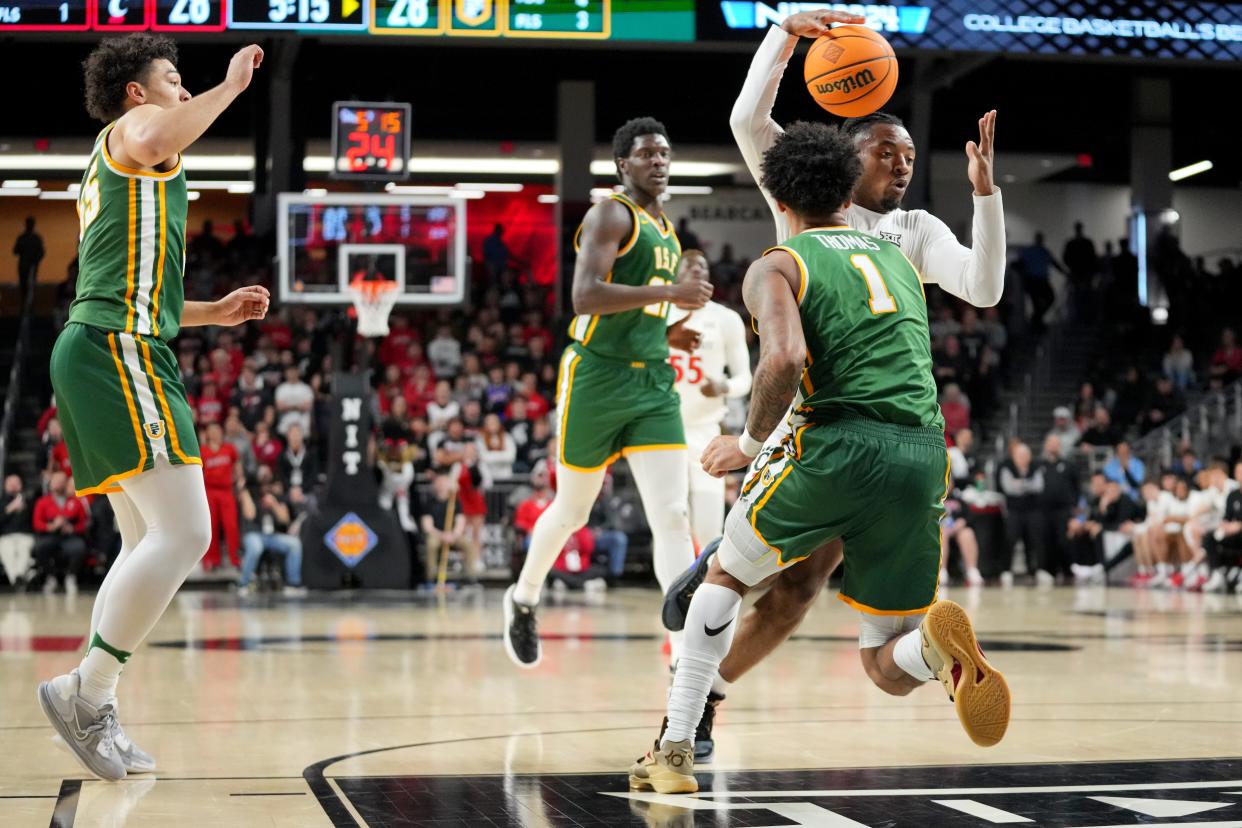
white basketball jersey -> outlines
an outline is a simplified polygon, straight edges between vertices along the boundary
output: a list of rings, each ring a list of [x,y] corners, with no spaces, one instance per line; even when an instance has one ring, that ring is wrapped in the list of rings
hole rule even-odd
[[[706,397],[701,391],[707,380],[724,381],[727,376],[736,376],[739,372],[739,365],[729,366],[730,349],[737,360],[737,353],[747,354],[745,370],[749,371],[749,358],[746,347],[744,322],[736,312],[715,302],[709,302],[705,307],[692,312],[686,326],[702,334],[700,347],[693,354],[670,347],[670,362],[677,374],[675,387],[680,397],[683,422],[688,426],[720,423],[726,415],[727,403],[725,395]]]

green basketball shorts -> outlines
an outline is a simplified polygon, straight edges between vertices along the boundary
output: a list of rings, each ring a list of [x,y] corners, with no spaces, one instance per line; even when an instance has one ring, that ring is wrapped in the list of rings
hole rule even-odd
[[[941,429],[899,426],[862,418],[842,418],[827,423],[799,425],[780,445],[766,450],[756,461],[743,486],[743,493],[726,520],[725,542],[718,553],[723,569],[751,587],[840,537],[844,542],[844,579],[839,598],[860,611],[877,615],[910,615],[922,613],[935,601],[940,567],[940,525],[948,484],[948,457]]]
[[[566,349],[561,361],[558,381],[557,410],[561,465],[577,471],[595,471],[609,465],[619,457],[641,451],[685,449],[686,445],[678,395],[674,389],[675,371],[665,362],[623,362],[597,356],[576,342]]]
[[[175,356],[165,341],[154,337],[111,332],[80,323],[69,323],[57,338],[51,357],[51,377],[56,397],[58,418],[62,425],[78,495],[121,492],[120,481],[154,467],[156,456],[163,454],[171,464],[201,464],[193,421]]]

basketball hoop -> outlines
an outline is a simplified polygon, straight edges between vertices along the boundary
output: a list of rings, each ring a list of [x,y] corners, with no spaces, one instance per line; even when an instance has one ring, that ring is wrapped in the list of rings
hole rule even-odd
[[[357,317],[357,330],[359,335],[366,337],[381,337],[389,334],[388,319],[391,311],[398,297],[398,283],[394,280],[371,280],[355,279],[349,284],[349,289]]]

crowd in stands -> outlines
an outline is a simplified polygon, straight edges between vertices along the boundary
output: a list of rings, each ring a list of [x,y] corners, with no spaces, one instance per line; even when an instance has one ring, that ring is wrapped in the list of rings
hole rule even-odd
[[[458,578],[471,582],[481,573],[485,517],[511,527],[515,567],[555,484],[553,409],[556,401],[557,356],[565,340],[553,297],[501,263],[498,227],[475,275],[470,314],[445,311],[394,312],[385,339],[352,341],[353,363],[371,369],[380,504],[395,511],[422,563],[414,567],[419,581],[433,582],[448,550],[456,553]],[[1242,376],[1242,353],[1231,330],[1222,329],[1217,348],[1205,357],[1187,345],[1204,337],[1174,334],[1164,352],[1131,351],[1136,360],[1110,376],[1090,376],[1075,399],[1058,408],[1039,457],[1016,443],[995,479],[985,480],[973,454],[988,435],[1009,358],[1011,335],[998,308],[976,310],[938,291],[928,291],[933,363],[952,461],[953,488],[943,544],[961,556],[966,582],[1012,581],[1012,555],[1021,546],[1036,582],[1098,578],[1118,533],[1152,511],[1142,492],[1149,483],[1124,442],[1173,418],[1185,408],[1185,394]],[[215,535],[203,563],[205,571],[234,578],[242,593],[254,589],[264,557],[275,559],[266,575],[295,594],[301,591],[299,527],[314,506],[326,467],[332,374],[351,329],[339,312],[288,304],[263,322],[232,329],[187,329],[176,340],[183,380],[197,423]],[[73,498],[70,468],[53,402],[39,422],[41,479],[27,484],[14,475],[6,479],[0,535],[0,559],[10,580],[40,578],[45,589],[74,588],[85,566],[101,574],[120,547],[106,497]],[[623,573],[629,539],[643,528],[637,501],[608,485],[587,527],[573,538],[557,562],[553,580],[576,587],[614,583]],[[188,248],[187,295],[206,299],[246,283],[270,283],[269,267],[242,225],[223,243],[207,223]],[[1093,320],[1109,313],[1109,297],[1126,266],[1125,253],[1098,255],[1079,229],[1060,262],[1054,257],[1023,253],[1016,265],[1025,277],[1040,267],[1063,267],[1070,276],[1074,313]],[[749,263],[726,244],[711,267],[718,300],[741,310],[741,282]],[[1206,562],[1214,534],[1186,548],[1139,541],[1152,568],[1190,558]],[[998,543],[978,523],[979,504],[999,490],[1006,514]],[[1098,482],[1079,461],[1084,447],[1095,447],[1108,457]],[[1199,460],[1190,456],[1172,472],[1203,493]],[[1178,491],[1158,479],[1164,509]]]

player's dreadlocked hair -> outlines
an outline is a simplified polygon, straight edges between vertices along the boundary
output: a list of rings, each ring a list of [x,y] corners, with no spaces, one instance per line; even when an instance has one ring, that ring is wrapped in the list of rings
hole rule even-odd
[[[848,119],[840,125],[841,131],[855,144],[869,137],[872,129],[875,125],[886,124],[904,128],[904,122],[897,116],[882,112],[876,112],[868,115]]]
[[[814,122],[795,122],[789,126],[764,155],[762,165],[762,184],[774,198],[801,216],[823,220],[840,209],[847,201],[863,168],[852,141],[837,127]]]
[[[90,116],[104,122],[110,122],[124,114],[125,88],[130,81],[144,83],[153,61],[164,58],[176,65],[178,57],[176,43],[168,37],[148,34],[133,34],[126,37],[105,39],[94,49],[83,63],[85,86],[85,107]]]
[[[613,152],[614,158],[624,158],[630,156],[635,138],[643,135],[658,134],[668,138],[668,133],[663,123],[651,117],[639,117],[628,121],[618,128],[613,137]]]

